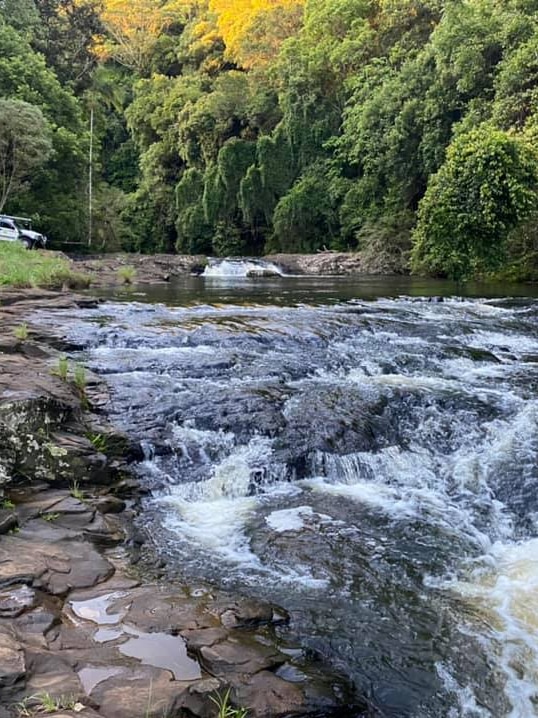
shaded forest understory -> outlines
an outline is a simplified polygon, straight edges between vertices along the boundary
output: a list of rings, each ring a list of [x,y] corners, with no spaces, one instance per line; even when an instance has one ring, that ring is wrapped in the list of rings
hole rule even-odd
[[[72,251],[126,251],[232,255],[359,249],[365,267],[377,272],[414,272],[459,278],[493,273],[521,280],[538,279],[538,0],[235,0],[3,0],[0,4],[0,211],[33,216],[56,248]],[[90,223],[89,182],[90,144],[93,198]]]

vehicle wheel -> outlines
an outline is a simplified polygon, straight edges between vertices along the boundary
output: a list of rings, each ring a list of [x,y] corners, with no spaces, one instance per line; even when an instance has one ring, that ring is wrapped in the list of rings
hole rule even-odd
[[[32,249],[32,244],[30,240],[26,238],[22,238],[20,241],[23,246],[27,249]]]

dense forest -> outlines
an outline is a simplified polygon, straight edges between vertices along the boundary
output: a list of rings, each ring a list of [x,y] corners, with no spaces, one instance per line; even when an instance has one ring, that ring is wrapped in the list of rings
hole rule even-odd
[[[538,279],[538,0],[139,0],[0,0],[0,211],[33,215],[59,248],[76,251],[170,251],[227,255],[359,249],[371,271],[411,271],[458,278],[495,272],[521,279]],[[92,200],[91,222],[89,195],[90,144]]]

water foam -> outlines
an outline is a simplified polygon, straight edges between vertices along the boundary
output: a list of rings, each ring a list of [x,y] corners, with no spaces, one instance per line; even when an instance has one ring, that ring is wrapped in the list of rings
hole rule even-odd
[[[224,260],[210,260],[203,273],[203,277],[216,278],[241,278],[271,276],[283,276],[283,270],[274,263],[260,260],[222,259]]]

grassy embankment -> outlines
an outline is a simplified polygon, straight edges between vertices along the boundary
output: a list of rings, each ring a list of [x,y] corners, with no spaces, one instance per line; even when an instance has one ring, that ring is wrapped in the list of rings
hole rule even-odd
[[[62,257],[46,251],[30,251],[15,243],[0,241],[0,287],[5,286],[20,288],[40,288],[59,289],[65,286],[72,288],[84,288],[90,285],[90,277],[73,271],[66,259]]]

